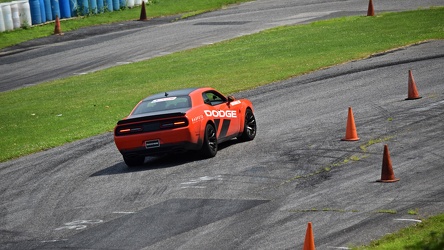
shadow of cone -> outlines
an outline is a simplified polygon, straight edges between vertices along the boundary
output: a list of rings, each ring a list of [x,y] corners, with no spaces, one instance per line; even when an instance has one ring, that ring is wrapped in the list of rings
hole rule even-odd
[[[315,250],[314,235],[313,236],[312,224],[310,221],[307,226],[307,228],[304,243],[303,250]]]
[[[347,141],[355,141],[359,140],[356,128],[353,114],[352,109],[350,106],[348,109],[348,117],[346,127],[346,133],[345,138],[344,138],[340,140]]]
[[[142,5],[140,17],[139,21],[146,21],[147,19],[146,9],[145,5],[145,1],[142,1]]]
[[[412,72],[413,71],[409,70],[408,88],[408,97],[404,100],[412,100],[421,98],[417,90],[415,81],[413,77]]]
[[[386,183],[399,181],[399,179],[395,178],[389,153],[388,146],[386,145],[384,145],[384,150],[382,166],[381,179],[377,181],[380,182],[386,182]]]
[[[372,0],[369,0],[369,2],[367,16],[373,16],[375,15],[374,10],[373,4]]]
[[[60,20],[58,16],[56,15],[55,25],[54,34],[55,35],[63,35],[63,33],[61,31],[60,24]]]

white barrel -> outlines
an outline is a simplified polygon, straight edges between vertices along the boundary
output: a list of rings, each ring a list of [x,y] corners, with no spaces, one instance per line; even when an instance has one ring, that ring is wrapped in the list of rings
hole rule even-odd
[[[2,3],[1,6],[3,14],[3,18],[5,27],[5,30],[13,30],[14,27],[13,26],[12,16],[10,4],[8,3]]]
[[[135,4],[135,0],[127,0],[127,7],[129,8],[133,8]]]
[[[15,29],[21,28],[20,27],[20,21],[19,8],[17,3],[13,2],[10,3],[12,17],[13,27]]]
[[[0,8],[0,32],[4,32],[5,31],[5,27],[3,19],[3,14],[1,6]]]
[[[31,15],[29,2],[26,0],[23,0],[19,1],[13,1],[16,2],[18,4],[20,21],[20,25],[21,27],[26,26],[31,26],[32,24],[32,20]]]
[[[135,7],[136,6],[140,6],[142,4],[142,0],[134,0]]]

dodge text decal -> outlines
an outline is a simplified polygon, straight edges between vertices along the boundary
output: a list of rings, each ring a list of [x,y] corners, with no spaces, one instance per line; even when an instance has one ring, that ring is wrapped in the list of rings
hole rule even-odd
[[[225,111],[221,110],[218,111],[214,110],[204,110],[205,114],[207,117],[224,118],[237,118],[237,115],[235,110],[229,110]]]

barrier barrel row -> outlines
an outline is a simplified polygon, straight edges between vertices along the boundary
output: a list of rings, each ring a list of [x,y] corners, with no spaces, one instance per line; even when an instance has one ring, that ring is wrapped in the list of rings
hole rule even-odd
[[[23,27],[40,24],[56,20],[56,17],[62,19],[93,14],[116,11],[126,7],[130,8],[142,5],[142,0],[19,0],[0,4],[0,32],[9,31]]]
[[[7,3],[0,3],[0,32],[7,31],[19,28],[25,25],[30,25],[31,21],[30,6],[27,0],[23,0],[19,1],[15,1]]]

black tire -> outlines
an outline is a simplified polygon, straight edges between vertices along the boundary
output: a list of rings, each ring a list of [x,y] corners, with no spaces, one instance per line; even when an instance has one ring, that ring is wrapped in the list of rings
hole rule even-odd
[[[245,113],[245,117],[244,128],[243,132],[238,139],[242,141],[250,141],[254,139],[256,135],[257,129],[256,120],[254,115],[251,109],[248,108]]]
[[[216,131],[213,125],[209,124],[207,124],[205,130],[204,140],[203,143],[200,153],[203,157],[208,158],[214,157],[217,153],[218,148],[217,141]]]
[[[123,156],[124,161],[128,167],[131,167],[140,166],[144,164],[145,158],[144,156]]]

